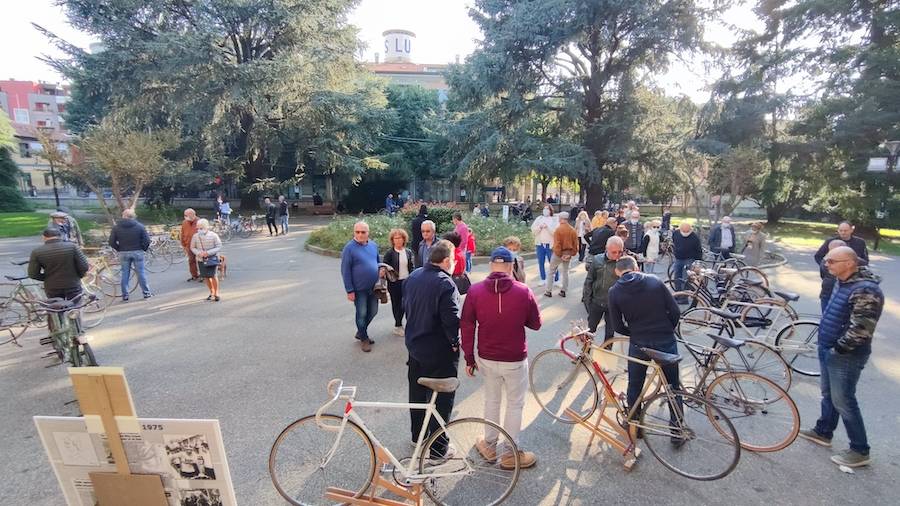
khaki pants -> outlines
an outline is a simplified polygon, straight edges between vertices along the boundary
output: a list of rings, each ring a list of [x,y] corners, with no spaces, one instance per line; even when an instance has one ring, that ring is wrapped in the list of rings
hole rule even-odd
[[[484,418],[499,423],[503,388],[506,388],[506,409],[502,424],[503,429],[510,435],[514,442],[518,445],[521,428],[523,409],[528,388],[528,359],[517,362],[503,362],[484,359],[476,357],[478,368],[484,378],[485,392],[485,403]],[[498,436],[496,430],[486,429],[485,440],[491,443],[496,442]]]
[[[568,291],[569,271],[571,259],[565,261],[560,257],[554,254],[553,254],[550,261],[549,271],[547,276],[546,289],[547,293],[552,291],[554,276],[562,265],[561,273],[562,283],[561,291]]]

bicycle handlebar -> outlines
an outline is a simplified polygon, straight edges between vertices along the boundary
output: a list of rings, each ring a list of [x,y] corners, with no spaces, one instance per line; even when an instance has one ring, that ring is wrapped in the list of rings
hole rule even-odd
[[[355,386],[344,387],[343,379],[335,378],[328,382],[326,390],[331,397],[331,399],[319,408],[315,414],[316,424],[321,428],[332,431],[340,430],[340,426],[330,426],[323,423],[321,418],[325,411],[333,404],[342,398],[345,398],[351,401],[355,398],[356,390]]]

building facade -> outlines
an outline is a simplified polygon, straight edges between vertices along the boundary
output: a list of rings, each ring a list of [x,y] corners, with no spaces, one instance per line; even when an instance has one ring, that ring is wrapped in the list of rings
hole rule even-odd
[[[9,117],[15,132],[17,148],[12,151],[12,158],[22,172],[20,188],[25,195],[51,195],[53,191],[53,178],[50,167],[46,160],[38,156],[42,148],[37,133],[42,132],[57,143],[60,150],[67,150],[69,136],[64,117],[69,100],[69,88],[55,83],[9,80],[0,80],[0,108]],[[57,181],[57,189],[61,195],[75,195],[75,188]]]

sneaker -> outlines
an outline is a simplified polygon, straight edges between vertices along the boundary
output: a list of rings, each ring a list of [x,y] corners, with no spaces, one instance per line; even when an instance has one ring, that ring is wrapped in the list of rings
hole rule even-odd
[[[360,345],[363,352],[367,352],[367,353],[371,351],[371,345],[372,341],[370,340],[360,340]]]
[[[532,467],[536,464],[536,455],[532,452],[518,450],[519,460],[519,465],[520,469],[524,469]],[[501,457],[499,467],[504,470],[513,470],[515,467],[515,460],[512,453],[508,453]]]
[[[496,442],[492,443],[489,443],[483,439],[479,438],[475,445],[478,452],[486,462],[494,462],[496,459]]]
[[[566,291],[564,290],[560,290],[559,295],[561,297],[565,298],[566,296]]]
[[[847,449],[831,457],[831,461],[838,465],[852,468],[864,466],[868,465],[871,461],[870,455],[864,455],[852,449]]]
[[[550,291],[546,291],[544,294],[545,297],[552,298],[552,292]]]
[[[799,431],[798,436],[804,439],[808,440],[821,446],[828,447],[832,447],[831,439],[825,437],[821,435],[813,429],[803,429]]]
[[[393,331],[393,335],[403,337],[404,335],[404,328],[401,326],[395,326]]]
[[[129,300],[129,296],[128,295],[124,295],[123,294],[122,299],[123,302],[127,302]]]
[[[148,299],[154,296],[153,295],[152,293],[146,293],[148,294],[144,294],[143,297],[144,299]]]

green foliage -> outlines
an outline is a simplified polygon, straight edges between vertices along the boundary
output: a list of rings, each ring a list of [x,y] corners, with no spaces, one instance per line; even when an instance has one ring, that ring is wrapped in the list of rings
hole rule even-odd
[[[19,190],[19,177],[20,171],[14,162],[11,158],[8,148],[4,147],[0,147],[0,211],[4,212],[21,211],[30,211],[31,207],[25,200]]]
[[[403,213],[399,213],[394,217],[383,215],[367,215],[361,218],[351,217],[337,218],[326,226],[312,232],[308,244],[332,251],[340,251],[352,237],[354,224],[361,219],[370,225],[370,239],[377,243],[381,252],[385,252],[389,246],[388,236],[391,229],[400,228],[409,232],[411,218],[407,218]],[[523,243],[522,252],[532,251],[534,247],[533,238],[528,225],[518,221],[506,223],[496,218],[486,218],[484,219],[471,219],[465,223],[476,233],[476,245],[478,255],[487,255],[494,248],[502,244],[503,239],[509,236],[518,236]],[[453,229],[449,222],[438,222],[438,235]],[[446,214],[452,208],[435,208],[439,216]]]
[[[452,217],[455,212],[464,212],[457,207],[449,206],[434,206],[428,208],[428,219],[436,223],[437,234],[439,235],[454,229],[452,222]],[[410,205],[403,209],[400,213],[405,222],[410,222],[418,213],[418,206]],[[470,213],[464,213],[466,219]]]
[[[16,146],[14,136],[15,132],[6,113],[0,115],[0,149],[14,149]]]
[[[386,177],[410,180],[415,177],[428,178],[440,163],[440,154],[436,147],[438,140],[435,129],[438,125],[441,110],[436,90],[426,89],[420,86],[400,85],[388,85],[385,90],[388,110],[393,116],[388,135],[382,142],[379,158],[388,165]]]
[[[0,238],[37,236],[43,230],[47,227],[48,221],[48,214],[40,212],[0,212]],[[96,222],[82,218],[77,220],[83,233],[93,229],[97,226]],[[0,198],[3,198],[3,188],[0,188]]]

